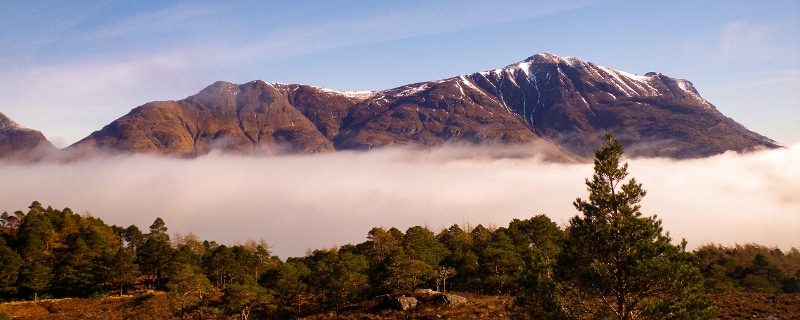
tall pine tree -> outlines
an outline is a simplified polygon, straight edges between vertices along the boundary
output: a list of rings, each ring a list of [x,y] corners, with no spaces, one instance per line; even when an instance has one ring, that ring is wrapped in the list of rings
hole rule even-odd
[[[19,270],[23,263],[22,258],[17,253],[7,246],[4,237],[0,234],[0,302],[17,292],[17,288],[15,284],[18,278]]]
[[[578,198],[573,204],[582,215],[573,217],[566,230],[567,239],[553,270],[544,270],[529,283],[528,290],[538,294],[521,296],[533,299],[520,304],[525,307],[524,313],[534,318],[571,319],[710,319],[716,317],[716,311],[711,302],[702,293],[702,279],[695,256],[685,250],[686,242],[674,246],[668,234],[664,234],[661,222],[656,216],[643,216],[639,204],[646,192],[634,178],[627,179],[627,163],[619,164],[623,149],[621,143],[608,133],[605,147],[595,151],[594,174],[591,180],[587,179],[588,200]],[[554,271],[550,277],[548,271]]]

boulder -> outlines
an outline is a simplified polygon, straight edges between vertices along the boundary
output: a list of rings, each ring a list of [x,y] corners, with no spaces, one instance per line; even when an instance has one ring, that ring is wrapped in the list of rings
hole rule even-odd
[[[391,295],[387,294],[384,294],[376,296],[370,299],[373,301],[377,301],[382,303],[390,300],[391,299]]]
[[[436,297],[435,301],[438,303],[450,306],[456,306],[466,304],[468,300],[464,297],[452,294],[443,294],[441,295]]]
[[[416,308],[418,301],[416,298],[412,297],[401,296],[399,297],[395,297],[389,300],[389,306],[394,309],[402,311],[405,311]]]
[[[440,292],[430,289],[416,289],[414,292],[415,294],[420,295],[432,296],[433,295],[439,294]]]

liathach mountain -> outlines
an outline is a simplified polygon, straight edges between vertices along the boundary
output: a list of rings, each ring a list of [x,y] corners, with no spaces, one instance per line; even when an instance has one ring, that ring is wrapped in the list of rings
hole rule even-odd
[[[202,156],[215,149],[243,154],[312,153],[340,150],[363,150],[392,146],[431,147],[447,144],[504,145],[539,145],[550,160],[590,159],[594,148],[601,144],[605,132],[612,131],[626,147],[628,156],[684,158],[706,157],[731,150],[742,151],[780,147],[775,141],[753,132],[719,112],[712,104],[702,98],[690,82],[653,72],[637,75],[600,66],[572,57],[564,58],[546,52],[500,69],[475,73],[442,80],[417,83],[381,91],[361,92],[343,92],[306,85],[271,83],[257,81],[241,84],[218,82],[183,100],[150,102],[135,109],[66,149],[74,154],[111,153],[154,153],[188,157]]]

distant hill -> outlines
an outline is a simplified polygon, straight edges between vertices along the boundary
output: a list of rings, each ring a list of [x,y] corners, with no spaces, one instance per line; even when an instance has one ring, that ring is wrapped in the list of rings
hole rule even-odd
[[[37,160],[45,156],[49,153],[57,150],[45,137],[42,132],[23,127],[0,112],[0,159],[8,161],[26,161]]]
[[[780,147],[775,141],[753,132],[719,112],[712,104],[702,98],[690,82],[653,72],[637,75],[600,66],[572,57],[563,58],[552,54],[539,54],[503,68],[434,81],[423,82],[375,92],[343,92],[306,85],[270,83],[255,81],[243,84],[217,82],[184,100],[151,102],[135,108],[131,112],[69,147],[72,152],[154,153],[188,157],[200,156],[214,149],[243,154],[311,153],[341,150],[364,150],[389,146],[433,147],[448,143],[489,145],[534,144],[550,160],[591,159],[605,132],[612,130],[624,145],[629,156],[685,158],[707,157],[730,150],[741,151]]]

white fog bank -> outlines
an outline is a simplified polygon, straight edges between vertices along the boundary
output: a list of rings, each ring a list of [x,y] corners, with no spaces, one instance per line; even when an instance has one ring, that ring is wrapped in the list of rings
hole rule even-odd
[[[192,160],[184,160],[142,155],[95,159],[68,164],[0,165],[0,212],[26,211],[33,199],[62,210],[66,206],[79,213],[88,212],[110,224],[125,226],[135,224],[145,232],[156,216],[163,218],[171,234],[192,232],[202,239],[228,244],[262,238],[272,245],[273,252],[283,258],[304,255],[306,250],[366,241],[367,232],[374,226],[396,227],[402,230],[415,225],[426,225],[435,231],[453,224],[506,226],[511,219],[544,214],[563,226],[577,213],[571,203],[577,197],[587,198],[584,182],[592,173],[591,164],[554,164],[527,157],[498,158],[486,155],[486,149],[442,148],[427,152],[392,149],[363,153],[345,152],[308,156],[287,156],[263,158],[211,155]],[[675,241],[685,237],[691,248],[711,242],[725,245],[756,243],[786,249],[800,245],[800,144],[790,148],[739,155],[731,153],[705,159],[678,161],[659,159],[629,159],[629,171],[648,191],[641,210],[647,215],[657,214]]]

